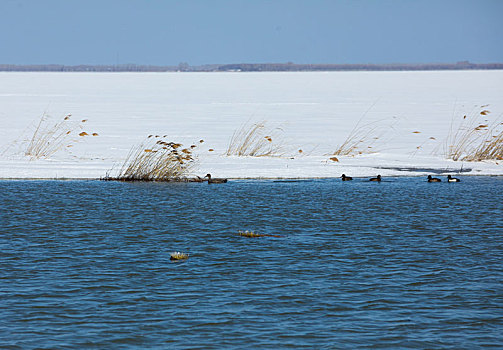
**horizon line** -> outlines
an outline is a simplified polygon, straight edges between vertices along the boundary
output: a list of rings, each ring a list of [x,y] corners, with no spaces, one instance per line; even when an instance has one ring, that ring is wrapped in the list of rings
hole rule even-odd
[[[379,64],[369,63],[295,63],[291,62],[281,63],[236,63],[214,64],[190,65],[186,62],[182,62],[177,65],[139,64],[134,63],[112,64],[60,64],[56,63],[44,64],[16,64],[0,63],[0,71],[37,72],[61,72],[138,72],[209,72],[242,71],[246,72],[269,71],[361,71],[392,71],[415,70],[419,71],[424,70],[496,70],[503,69],[503,63],[498,62],[488,63],[472,63],[468,61],[459,61],[454,63],[383,63]]]

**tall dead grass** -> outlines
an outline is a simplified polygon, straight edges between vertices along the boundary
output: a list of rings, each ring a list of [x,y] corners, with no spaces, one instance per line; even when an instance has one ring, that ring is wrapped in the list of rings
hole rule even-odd
[[[378,100],[377,100],[364,112],[346,138],[337,148],[331,155],[334,156],[352,156],[377,152],[376,145],[382,138],[389,129],[393,129],[393,124],[390,125],[385,123],[384,120],[379,120],[364,124],[363,122],[370,110],[377,104]]]
[[[372,122],[366,124],[362,124],[369,111],[373,108],[378,101],[375,101],[362,115],[357,122],[342,144],[338,145],[336,150],[330,155],[339,156],[353,156],[363,154],[373,153],[377,151],[376,145],[382,138],[386,132],[393,128],[393,124],[390,125],[383,122],[385,120],[380,120]]]
[[[447,158],[456,161],[460,160],[465,161],[503,160],[503,128],[502,117],[491,118],[490,111],[486,109],[488,105],[475,107],[469,114],[465,114],[461,120],[457,121],[452,119],[449,133],[444,144],[444,153]]]
[[[87,132],[81,130],[88,119],[75,119],[69,114],[59,120],[54,121],[48,114],[44,113],[38,122],[29,141],[24,154],[32,159],[48,158],[59,151],[72,147],[75,142],[81,137],[90,136]],[[92,133],[93,136],[98,136],[98,133]]]
[[[342,144],[339,145],[332,155],[337,156],[351,156],[363,154],[373,153],[377,151],[376,146],[377,142],[381,139],[384,134],[387,127],[380,124],[382,122],[379,121],[368,124],[362,125],[357,124],[353,130],[348,135]]]
[[[196,160],[193,154],[193,150],[198,146],[194,145],[184,148],[182,144],[166,141],[167,136],[149,135],[141,144],[133,147],[130,151],[117,176],[113,177],[106,176],[105,180],[132,181],[181,181],[187,177],[195,165]]]
[[[284,154],[283,145],[283,141],[280,135],[282,129],[278,127],[276,128],[268,128],[265,121],[252,124],[246,123],[239,129],[234,132],[228,146],[225,154],[228,156],[240,156],[263,157],[279,157]]]

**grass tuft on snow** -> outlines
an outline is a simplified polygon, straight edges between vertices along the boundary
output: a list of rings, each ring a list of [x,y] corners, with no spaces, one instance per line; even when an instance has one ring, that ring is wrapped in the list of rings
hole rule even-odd
[[[282,140],[279,134],[282,131],[280,127],[273,129],[266,127],[266,121],[251,124],[246,123],[239,129],[235,131],[230,141],[225,155],[230,156],[272,157],[279,157],[283,155],[283,149]]]
[[[37,124],[25,150],[25,155],[33,159],[48,158],[58,152],[73,146],[73,144],[77,142],[79,137],[90,136],[87,132],[83,131],[78,134],[76,132],[82,129],[85,122],[87,122],[87,119],[81,120],[74,120],[70,113],[60,120],[55,122],[50,116],[44,113]],[[92,135],[98,136],[97,132]]]
[[[462,119],[456,122],[452,118],[450,130],[444,145],[444,153],[447,159],[467,161],[503,160],[503,125],[501,115],[495,118],[491,118],[490,111],[486,109],[489,106],[477,106],[469,113],[464,115]]]

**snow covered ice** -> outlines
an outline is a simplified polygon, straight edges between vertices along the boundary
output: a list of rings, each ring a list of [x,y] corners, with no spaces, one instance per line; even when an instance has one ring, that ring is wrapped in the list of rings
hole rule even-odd
[[[488,119],[496,119],[503,114],[503,71],[485,71],[356,72],[162,73],[48,73],[0,72],[0,178],[100,178],[122,165],[131,147],[139,144],[149,135],[168,135],[168,139],[188,145],[204,140],[195,151],[198,160],[194,175],[236,178],[298,178],[339,177],[343,173],[353,176],[381,176],[425,175],[427,170],[448,173],[463,172],[470,175],[503,175],[503,161],[466,162],[447,160],[443,152],[452,123],[486,105]],[[69,114],[76,120],[88,119],[82,130],[99,136],[76,137],[71,145],[46,158],[32,159],[25,155],[26,148],[43,113],[56,122]],[[272,142],[282,143],[281,157],[241,157],[224,155],[233,133],[244,125],[264,121],[267,129],[276,134]],[[346,139],[358,123],[376,128],[353,155],[336,157],[338,161],[330,160],[334,152]]]

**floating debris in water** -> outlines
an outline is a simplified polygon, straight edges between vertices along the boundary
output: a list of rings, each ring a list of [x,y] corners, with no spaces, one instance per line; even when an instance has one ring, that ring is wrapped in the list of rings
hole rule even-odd
[[[254,231],[247,231],[249,230],[243,231],[239,230],[238,233],[240,236],[251,237],[261,237],[261,235],[253,232]]]
[[[188,259],[189,255],[185,253],[179,252],[174,252],[170,253],[170,260],[183,260]]]
[[[252,231],[247,231],[249,230],[243,231],[239,230],[238,233],[238,235],[251,238],[254,237],[283,237],[279,235],[267,234],[262,234],[256,233]]]

